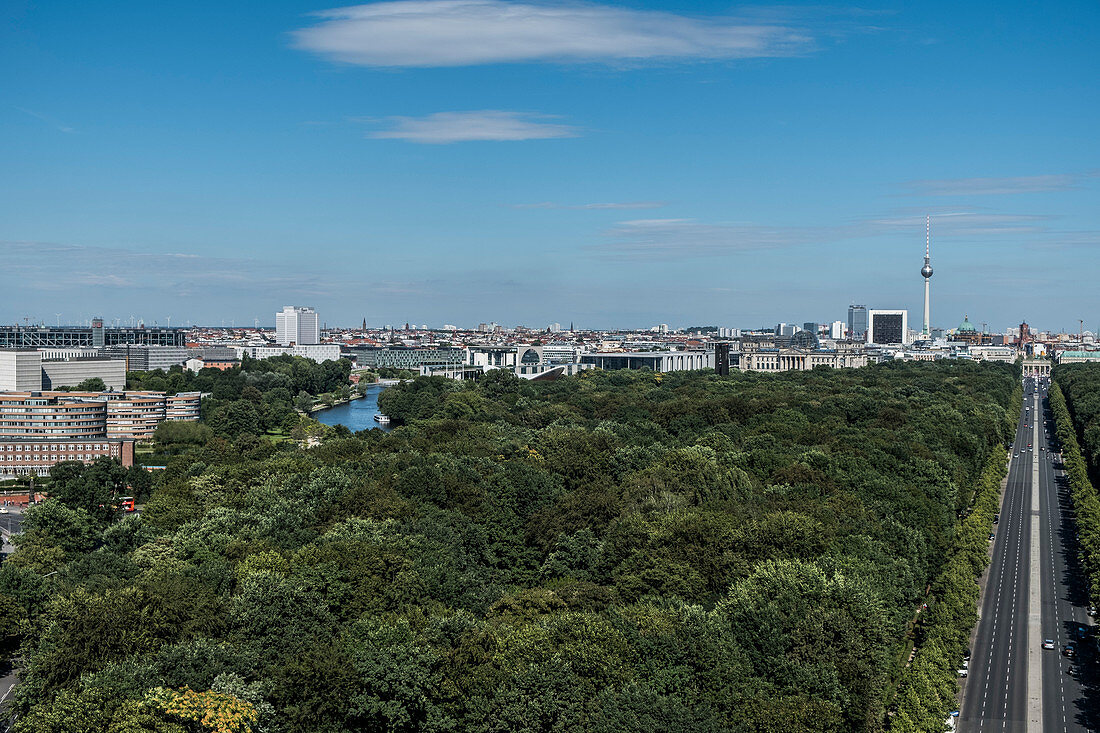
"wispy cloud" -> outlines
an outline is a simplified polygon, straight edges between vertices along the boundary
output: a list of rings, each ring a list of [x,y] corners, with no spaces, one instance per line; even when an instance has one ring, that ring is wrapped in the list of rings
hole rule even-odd
[[[1086,178],[1096,177],[1096,172],[1088,173],[1060,174],[1008,177],[985,177],[923,180],[910,181],[904,184],[910,193],[920,195],[944,196],[987,195],[1000,195],[1068,190],[1079,187]]]
[[[377,67],[427,67],[539,61],[616,63],[661,60],[712,60],[787,56],[810,51],[814,42],[808,32],[778,14],[770,20],[756,13],[750,18],[698,17],[580,2],[549,3],[507,2],[500,0],[406,0],[373,3],[319,12],[320,23],[293,33],[295,46],[338,62]]]
[[[577,128],[559,123],[547,122],[548,116],[505,110],[481,110],[460,112],[440,112],[421,117],[408,117],[398,116],[385,118],[389,128],[368,133],[369,137],[383,139],[396,139],[425,144],[443,144],[474,141],[515,141],[573,137],[578,134]]]
[[[141,251],[118,247],[99,247],[31,241],[0,241],[6,266],[21,273],[31,290],[65,292],[82,289],[94,290],[108,288],[161,296],[167,293],[183,296],[216,294],[227,287],[238,292],[261,293],[282,292],[304,296],[326,293],[326,280],[321,274],[297,271],[292,276],[281,272],[277,264],[245,258],[214,257],[190,253]],[[140,277],[120,276],[112,263],[127,262],[129,272],[140,273]]]
[[[56,130],[63,133],[70,134],[77,132],[74,128],[59,121],[47,115],[28,109],[21,107],[15,107],[16,110],[35,118],[43,122],[52,127]]]
[[[864,218],[844,224],[817,226],[772,226],[755,223],[704,222],[677,218],[643,219],[624,221],[602,233],[602,240],[587,247],[593,255],[602,259],[624,260],[645,259],[662,260],[729,256],[740,253],[826,244],[875,237],[912,234],[918,243],[923,243],[925,216],[921,214],[904,212],[898,214]],[[933,216],[933,236],[954,242],[1001,237],[1027,237],[1036,242],[1056,239],[1057,233],[1048,227],[1049,217],[1038,215],[977,211],[938,211]]]
[[[580,210],[626,210],[655,209],[665,207],[668,202],[658,201],[614,202],[605,202],[569,205],[549,202],[518,204],[510,205],[510,208],[521,209],[557,209]]]
[[[256,312],[259,303],[274,307],[281,303],[300,301],[323,307],[328,315],[355,306],[369,314],[395,308],[407,315],[428,311],[442,304],[449,309],[458,304],[480,313],[487,303],[515,303],[527,298],[549,299],[562,293],[562,286],[544,284],[545,268],[458,269],[426,263],[417,269],[417,277],[403,279],[400,273],[364,287],[361,273],[335,270],[323,262],[290,261],[260,257],[222,257],[183,252],[153,252],[123,247],[89,246],[47,242],[0,240],[4,271],[26,284],[17,290],[0,290],[0,312],[49,313],[60,310],[72,314],[90,308],[102,314],[140,311],[146,307],[167,308],[190,317],[224,315],[227,304],[236,304],[237,313]],[[118,262],[127,262],[126,272],[118,272]]]
[[[751,224],[717,223],[703,223],[691,219],[663,218],[624,221],[604,233],[605,240],[591,248],[599,257],[615,259],[666,259],[728,255],[740,252],[788,247],[805,243],[805,232],[793,227],[769,227]]]

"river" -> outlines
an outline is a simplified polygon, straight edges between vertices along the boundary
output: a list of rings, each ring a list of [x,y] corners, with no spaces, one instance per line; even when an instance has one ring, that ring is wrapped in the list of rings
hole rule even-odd
[[[353,432],[375,428],[379,428],[387,432],[391,429],[388,425],[383,426],[374,420],[374,416],[379,413],[377,402],[378,396],[387,385],[373,384],[367,386],[367,390],[363,398],[358,399],[323,410],[312,413],[311,417],[326,425],[343,425]]]

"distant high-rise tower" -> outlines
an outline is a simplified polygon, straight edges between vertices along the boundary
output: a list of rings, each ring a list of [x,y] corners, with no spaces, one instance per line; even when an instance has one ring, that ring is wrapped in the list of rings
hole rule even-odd
[[[856,305],[854,304],[849,306],[848,313],[848,337],[853,340],[863,341],[865,338],[868,327],[868,308],[864,305]]]
[[[930,264],[930,217],[926,217],[926,250],[924,258],[924,264],[921,269],[921,273],[924,279],[924,306],[922,336],[926,338],[930,337],[931,332],[930,327],[930,279],[933,273],[933,270]]]
[[[285,306],[282,311],[276,313],[276,342],[281,345],[312,345],[320,343],[320,331],[317,314],[312,308],[289,306]]]

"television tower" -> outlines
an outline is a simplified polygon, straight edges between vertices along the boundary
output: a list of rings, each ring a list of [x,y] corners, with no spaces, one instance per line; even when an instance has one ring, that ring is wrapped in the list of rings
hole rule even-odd
[[[924,306],[922,335],[925,339],[930,337],[930,279],[933,273],[933,270],[930,264],[930,216],[926,216],[926,250],[924,258],[924,264],[921,269],[921,273],[924,279]]]

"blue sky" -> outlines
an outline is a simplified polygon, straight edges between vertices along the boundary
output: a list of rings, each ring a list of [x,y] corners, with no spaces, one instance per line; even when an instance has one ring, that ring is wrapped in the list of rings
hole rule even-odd
[[[311,2],[9,2],[0,8],[0,244],[6,284],[0,291],[0,322],[76,322],[96,315],[163,323],[268,323],[284,303],[315,305],[329,324],[388,323],[545,325],[553,321],[591,327],[712,324],[737,326],[843,319],[849,302],[910,309],[919,318],[925,215],[933,216],[933,325],[954,327],[965,315],[999,329],[1024,319],[1041,327],[1100,327],[1095,277],[1100,271],[1100,54],[1095,53],[1100,4],[998,2],[751,6],[717,2],[534,3],[493,0],[414,0],[349,6]]]

